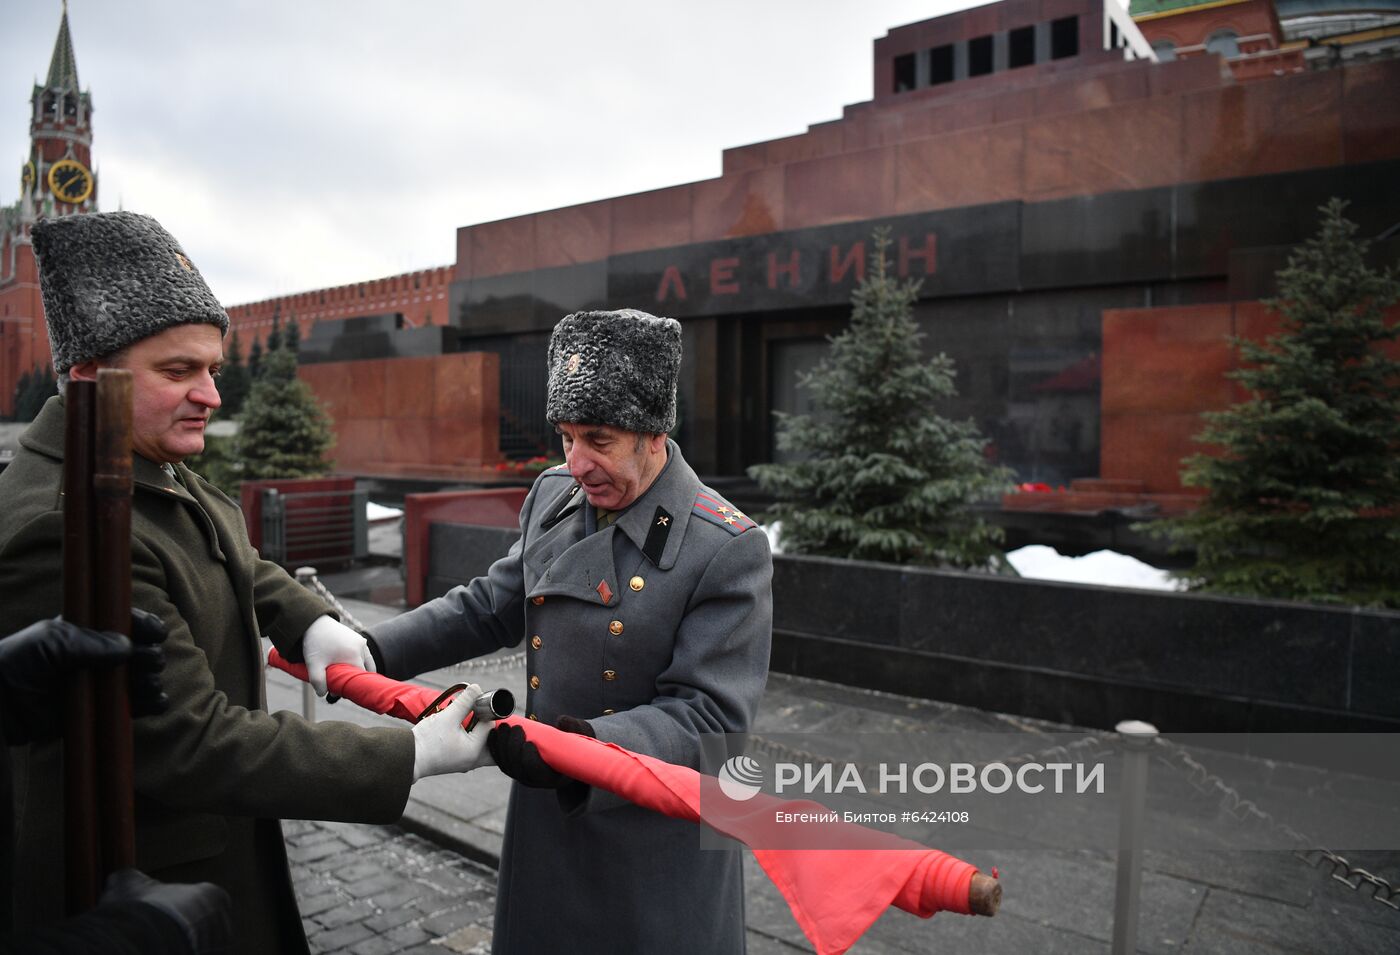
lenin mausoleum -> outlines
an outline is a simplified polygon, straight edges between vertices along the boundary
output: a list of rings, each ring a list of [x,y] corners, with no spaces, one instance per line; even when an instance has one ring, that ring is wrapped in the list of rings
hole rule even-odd
[[[1316,231],[1318,205],[1339,195],[1384,260],[1400,254],[1400,6],[1398,0],[1131,0],[1007,0],[892,29],[873,43],[873,97],[798,135],[726,149],[719,178],[459,227],[454,264],[228,307],[244,353],[278,322],[301,326],[301,371],[335,418],[337,470],[382,479],[479,481],[502,461],[558,451],[544,417],[545,349],[551,326],[571,310],[632,306],[681,320],[686,338],[678,439],[697,471],[721,484],[776,456],[772,411],[805,409],[796,376],[816,363],[849,316],[849,296],[870,263],[872,230],[888,225],[897,273],[922,282],[916,313],[929,347],[955,360],[960,395],[945,412],[974,418],[1018,480],[1067,488],[1063,493],[1008,496],[1003,514],[1188,504],[1177,474],[1204,412],[1233,402],[1231,335],[1265,336],[1275,321],[1263,304],[1290,247]],[[95,210],[90,93],[80,90],[65,14],[46,81],[33,89],[32,153],[24,165],[19,202],[0,211],[0,415],[11,412],[17,377],[49,359],[27,230],[36,217]]]

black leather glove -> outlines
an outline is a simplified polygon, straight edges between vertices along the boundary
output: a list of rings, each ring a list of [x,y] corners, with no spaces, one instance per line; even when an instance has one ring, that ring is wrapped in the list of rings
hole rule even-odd
[[[571,784],[584,785],[550,767],[540,755],[536,746],[528,740],[523,729],[515,725],[498,723],[487,738],[487,748],[498,767],[511,778],[528,787],[558,789]],[[564,731],[596,738],[596,734],[588,722],[569,716],[561,716],[556,722],[556,727]]]
[[[104,668],[128,663],[130,702],[134,717],[164,713],[169,703],[159,676],[165,665],[162,643],[166,638],[165,626],[158,616],[132,609],[132,639],[120,634],[83,628],[59,618],[41,621],[0,640],[0,720],[7,743],[16,745],[53,739],[62,733],[63,690],[67,674],[73,670]]]
[[[63,728],[63,690],[66,674],[75,669],[109,667],[122,663],[130,657],[131,642],[121,634],[90,630],[56,618],[38,622],[0,640],[0,726],[10,746],[58,738]]]
[[[193,955],[222,955],[230,950],[232,937],[232,902],[227,892],[219,886],[206,882],[190,884],[158,882],[136,869],[123,869],[109,876],[98,904],[98,911],[110,906],[149,905],[175,922]]]
[[[165,713],[169,706],[169,699],[164,691],[160,675],[166,665],[163,644],[167,636],[165,624],[157,615],[133,608],[131,612],[131,630],[132,654],[128,664],[128,677],[130,706],[133,717],[157,715]]]
[[[565,715],[556,720],[556,728],[563,731],[597,739],[596,733],[588,721]]]

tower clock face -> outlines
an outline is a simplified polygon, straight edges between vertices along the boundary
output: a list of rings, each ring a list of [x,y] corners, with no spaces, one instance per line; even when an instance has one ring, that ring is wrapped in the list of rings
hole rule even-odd
[[[82,163],[71,159],[63,159],[56,162],[50,167],[48,175],[48,184],[53,195],[62,202],[78,205],[91,195],[94,185],[93,175]]]
[[[26,162],[22,168],[21,183],[21,193],[27,192],[35,182],[37,178],[36,170],[32,160]]]

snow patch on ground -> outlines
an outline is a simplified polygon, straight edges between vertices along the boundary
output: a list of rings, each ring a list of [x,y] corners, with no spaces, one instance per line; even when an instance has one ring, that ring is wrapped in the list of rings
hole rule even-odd
[[[1008,553],[1007,559],[1021,576],[1026,578],[1119,587],[1173,591],[1184,590],[1184,584],[1169,573],[1129,556],[1106,550],[1098,551],[1078,557],[1063,556],[1050,546],[1030,545]]]
[[[366,504],[366,516],[368,521],[372,523],[380,521],[385,521],[400,517],[404,514],[401,509],[384,506],[371,501]]]
[[[781,521],[775,521],[769,524],[759,524],[759,529],[763,531],[769,542],[771,553],[775,555],[783,553],[783,551],[779,541],[782,523]]]
[[[1052,547],[1044,545],[1030,545],[1007,553],[1006,558],[1022,578],[1119,587],[1171,591],[1185,590],[1185,583],[1173,578],[1170,572],[1152,566],[1133,557],[1108,550],[1101,550],[1077,557],[1061,555]],[[782,521],[775,521],[759,526],[767,538],[773,555],[783,554],[781,535]]]

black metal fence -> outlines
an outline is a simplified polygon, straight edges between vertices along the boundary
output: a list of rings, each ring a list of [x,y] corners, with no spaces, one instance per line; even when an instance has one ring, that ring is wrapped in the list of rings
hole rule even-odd
[[[262,537],[259,551],[263,557],[284,565],[301,564],[336,564],[368,556],[367,489],[336,491],[323,490],[287,493],[271,488],[262,490]]]

